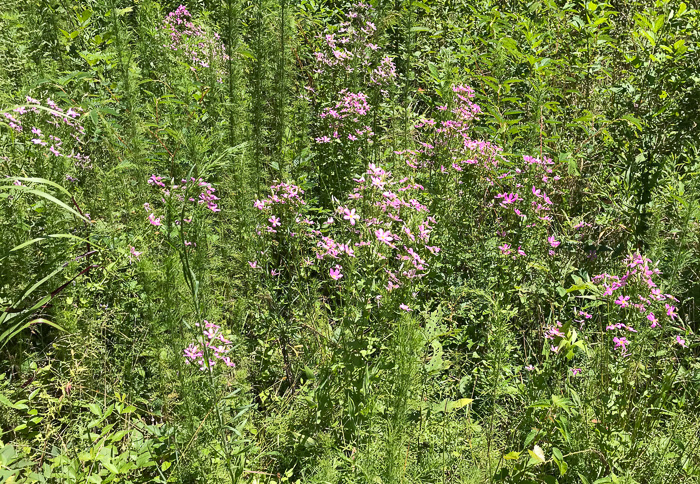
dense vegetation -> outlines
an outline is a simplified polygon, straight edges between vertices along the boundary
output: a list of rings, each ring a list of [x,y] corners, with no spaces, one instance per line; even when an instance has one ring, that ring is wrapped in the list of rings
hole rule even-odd
[[[357,3],[316,0],[195,0],[186,3],[150,0],[4,0],[0,16],[0,482],[472,483],[627,483],[700,482],[700,372],[697,303],[700,299],[700,10],[689,0],[531,0],[436,0]]]

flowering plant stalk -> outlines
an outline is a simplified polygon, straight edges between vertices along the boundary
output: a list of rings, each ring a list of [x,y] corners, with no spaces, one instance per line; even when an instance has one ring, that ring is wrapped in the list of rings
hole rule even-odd
[[[206,373],[213,406],[217,417],[219,437],[225,455],[227,471],[232,482],[238,482],[242,472],[244,459],[243,455],[233,456],[226,433],[220,406],[222,399],[214,372],[218,362],[229,368],[234,368],[235,364],[227,354],[230,350],[229,346],[231,342],[222,334],[220,326],[206,320],[201,308],[200,282],[193,266],[192,256],[200,244],[207,239],[200,232],[205,228],[206,215],[222,211],[217,204],[219,197],[215,195],[216,190],[212,185],[201,178],[190,177],[181,179],[177,184],[173,179],[167,185],[164,177],[152,175],[147,182],[160,191],[160,199],[152,203],[148,202],[144,204],[144,209],[148,214],[147,221],[155,229],[164,226],[166,243],[176,250],[180,259],[184,277],[194,309],[195,327],[202,331],[195,341],[182,351],[186,363],[195,362],[201,371]],[[204,322],[204,328],[201,327],[199,321]]]

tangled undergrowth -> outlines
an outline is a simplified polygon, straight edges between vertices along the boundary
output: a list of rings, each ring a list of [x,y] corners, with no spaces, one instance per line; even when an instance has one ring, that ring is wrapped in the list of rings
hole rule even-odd
[[[596,2],[432,1],[372,2],[229,0],[174,4],[157,0],[8,2],[0,21],[0,211],[0,482],[61,482],[402,483],[406,482],[607,483],[700,482],[700,376],[698,327],[700,206],[698,128],[700,10],[676,0]]]

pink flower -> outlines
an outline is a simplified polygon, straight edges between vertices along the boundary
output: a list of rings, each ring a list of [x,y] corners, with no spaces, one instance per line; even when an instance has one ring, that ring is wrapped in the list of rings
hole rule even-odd
[[[629,306],[629,302],[628,302],[630,298],[629,296],[621,296],[623,295],[619,296],[617,300],[615,300],[615,304],[616,304],[624,308]]]
[[[612,340],[615,344],[614,348],[616,349],[620,347],[622,348],[622,354],[625,354],[627,351],[627,345],[629,345],[630,344],[628,340],[624,337],[620,338],[616,337]]]
[[[354,209],[348,210],[346,207],[343,212],[344,213],[343,218],[350,221],[351,225],[355,225],[357,219],[358,221],[360,217],[355,212],[357,211]]]
[[[390,232],[388,231],[384,231],[383,229],[379,229],[375,231],[375,235],[379,241],[383,242],[389,245],[393,239]]]
[[[549,238],[548,236],[548,241],[553,248],[557,248],[561,243],[561,242],[556,240],[554,236],[550,236]]]
[[[138,260],[139,260],[139,258],[142,253],[143,252],[140,252],[136,251],[135,247],[131,246],[130,247],[130,251],[132,256]]]
[[[505,243],[503,245],[498,247],[501,251],[501,253],[505,255],[509,255],[511,253],[510,246],[509,244]]]
[[[162,225],[161,221],[159,217],[157,219],[153,213],[151,213],[148,218],[149,222],[154,226],[160,226]]]
[[[656,328],[654,327],[658,326],[658,320],[655,316],[653,312],[650,312],[648,316],[647,314],[647,319],[652,323],[651,326],[651,328]]]
[[[518,254],[522,256],[526,256],[526,253],[522,250],[520,246],[518,248]]]
[[[184,356],[192,360],[195,360],[203,355],[201,351],[194,344],[190,344],[184,351]]]
[[[331,268],[329,272],[332,279],[337,281],[343,277],[343,274],[341,274],[340,269],[342,269],[342,267],[336,264],[335,268]]]
[[[257,261],[248,261],[249,266],[253,269],[256,269],[257,267]]]
[[[682,339],[680,335],[679,335],[677,336],[676,337],[676,342],[681,346],[685,348],[687,348],[685,340]]]
[[[402,303],[399,307],[403,310],[409,312],[413,311],[412,310],[410,307],[405,304]]]
[[[676,307],[665,303],[665,307],[667,311],[667,314],[672,320],[679,316],[678,315],[676,311]]]
[[[274,216],[273,216],[268,219],[268,220],[271,224],[273,228],[281,225],[280,219]]]
[[[428,245],[424,246],[434,255],[435,255],[441,250],[440,247],[434,246],[426,246]]]
[[[573,374],[573,376],[577,376],[576,375],[581,373],[582,371],[582,369],[580,368],[572,368],[571,370]]]

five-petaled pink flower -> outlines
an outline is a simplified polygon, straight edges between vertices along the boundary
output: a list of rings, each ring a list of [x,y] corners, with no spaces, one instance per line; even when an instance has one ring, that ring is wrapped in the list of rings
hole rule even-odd
[[[331,278],[337,281],[343,277],[343,274],[339,271],[343,268],[337,264],[335,267],[330,269],[329,273]]]
[[[647,319],[653,324],[651,324],[651,328],[655,328],[658,324],[658,320],[655,316],[653,312],[651,312],[647,315]]]
[[[383,242],[387,244],[390,244],[393,239],[390,232],[388,231],[384,231],[383,229],[379,229],[375,231],[375,235],[379,241]]]
[[[625,354],[627,351],[627,345],[629,345],[630,344],[628,340],[624,337],[618,338],[620,337],[616,337],[612,339],[615,344],[615,349],[616,349],[621,346],[622,350],[622,354]]]
[[[360,217],[356,214],[356,210],[354,209],[348,210],[350,209],[345,208],[343,212],[344,213],[343,218],[350,221],[350,224],[354,226],[356,222]]]
[[[676,342],[681,346],[685,348],[687,348],[686,343],[684,339],[682,339],[680,335],[677,335],[676,338]]]
[[[399,307],[403,310],[409,312],[413,310],[408,306],[407,305],[402,303]]]
[[[629,306],[629,302],[628,302],[630,298],[629,296],[621,296],[623,295],[619,296],[617,300],[615,300],[615,304],[616,304],[624,308]]]
[[[561,242],[556,240],[555,236],[550,236],[549,238],[548,236],[548,241],[553,248],[557,248],[561,243]]]
[[[666,311],[667,309],[667,314],[672,320],[676,318],[678,315],[676,311],[676,307],[672,305],[670,305],[666,303],[665,305]]]
[[[274,216],[271,216],[268,220],[271,224],[272,227],[280,226],[281,224],[280,219]]]

